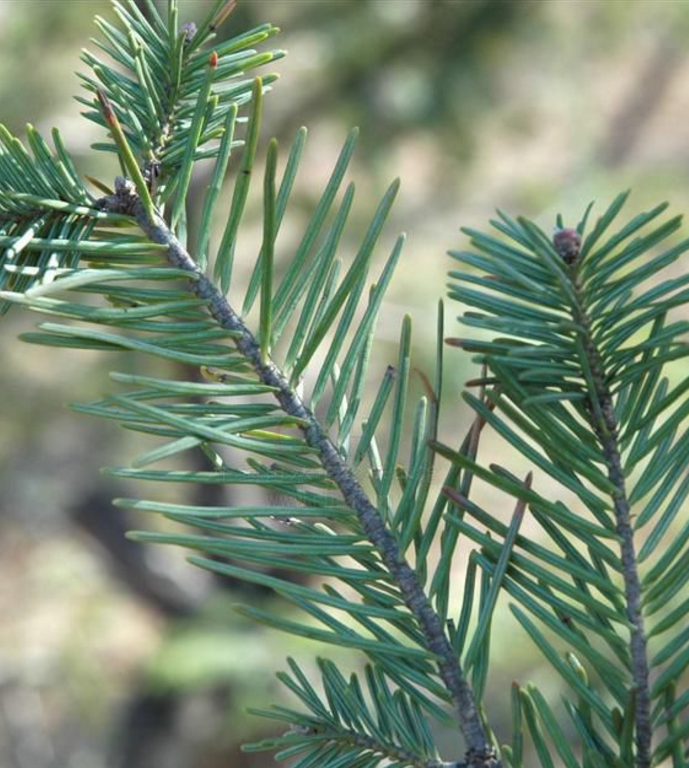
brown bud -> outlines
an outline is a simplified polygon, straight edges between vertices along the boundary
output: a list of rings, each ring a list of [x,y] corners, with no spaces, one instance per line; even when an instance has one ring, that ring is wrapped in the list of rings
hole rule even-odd
[[[210,54],[209,61],[209,65],[212,69],[216,69],[218,65],[218,55],[216,51],[214,51]]]
[[[581,236],[575,229],[569,228],[563,228],[556,231],[553,237],[553,244],[557,252],[569,266],[574,264],[579,257],[581,245]]]

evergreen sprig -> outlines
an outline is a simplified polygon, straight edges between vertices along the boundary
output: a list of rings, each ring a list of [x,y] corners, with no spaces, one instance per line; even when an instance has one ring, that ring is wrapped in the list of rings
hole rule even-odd
[[[60,274],[61,270],[72,270],[82,261],[98,262],[107,255],[116,257],[122,243],[104,239],[91,243],[91,251],[85,252],[78,247],[82,240],[89,240],[98,226],[116,226],[124,218],[99,209],[78,175],[58,131],[53,130],[54,152],[32,125],[26,128],[30,151],[2,125],[0,126],[0,247],[0,289],[22,293],[38,282],[47,283]],[[133,238],[128,244],[128,253],[134,261],[146,254],[146,245]],[[0,313],[5,313],[11,304],[1,301]]]
[[[463,395],[478,415],[510,444],[579,501],[577,506],[547,499],[535,491],[526,492],[503,466],[481,467],[472,459],[438,444],[437,449],[463,469],[525,503],[551,544],[549,548],[517,535],[503,587],[527,612],[514,605],[514,615],[576,693],[583,693],[585,683],[555,647],[552,637],[585,659],[602,683],[602,693],[587,690],[585,700],[568,702],[567,709],[575,724],[611,765],[651,766],[678,752],[684,734],[675,726],[653,750],[652,739],[664,716],[666,696],[689,664],[688,638],[676,628],[677,608],[658,622],[689,579],[680,563],[689,537],[689,527],[674,528],[689,490],[686,480],[686,382],[671,385],[663,370],[668,363],[689,356],[689,347],[682,337],[689,325],[667,315],[688,300],[684,274],[658,283],[658,275],[689,249],[689,239],[665,244],[680,227],[681,216],[658,222],[666,203],[635,217],[612,235],[610,230],[628,195],[620,195],[587,233],[586,216],[574,230],[559,225],[552,240],[532,222],[501,214],[492,224],[502,237],[466,230],[477,252],[452,252],[454,259],[488,274],[452,271],[451,296],[472,308],[460,318],[465,325],[503,334],[492,339],[452,338],[451,343],[475,353],[475,360],[486,366],[486,399]],[[450,489],[446,491],[460,509],[448,522],[482,547],[481,567],[496,575],[503,550],[481,530],[486,528],[507,541],[508,528],[488,512]],[[557,745],[565,743],[554,733],[555,721],[549,712],[544,722]],[[528,617],[528,612],[550,631],[550,638]],[[578,765],[573,756],[560,753],[565,765]]]
[[[379,668],[368,665],[365,670],[366,689],[355,674],[346,679],[334,663],[323,659],[318,660],[322,681],[323,695],[318,694],[303,671],[293,659],[288,659],[291,673],[280,672],[277,677],[304,705],[312,714],[280,706],[267,710],[251,710],[254,714],[289,724],[289,729],[282,737],[266,740],[250,746],[247,751],[279,750],[276,754],[277,760],[286,760],[308,752],[292,765],[332,764],[335,759],[355,768],[368,768],[384,761],[389,765],[419,768],[448,768],[438,757],[432,734],[418,705],[400,690],[393,690],[389,681]],[[314,740],[320,743],[320,747],[313,751]]]
[[[215,38],[218,27],[226,21],[236,6],[236,0],[215,0],[208,14],[198,27],[192,23],[179,26],[177,6],[173,4],[166,19],[162,18],[153,2],[147,0],[148,18],[133,0],[113,3],[118,24],[98,16],[94,20],[102,36],[91,42],[109,57],[105,60],[87,50],[81,58],[90,68],[92,74],[80,76],[87,91],[96,96],[101,91],[107,98],[157,202],[165,202],[177,188],[179,200],[184,201],[193,164],[199,159],[217,157],[219,149],[216,140],[225,134],[227,122],[234,109],[248,103],[252,96],[253,81],[244,75],[285,55],[282,51],[260,53],[254,48],[277,34],[279,29],[268,23],[215,46],[211,63],[206,48]],[[85,117],[108,130],[112,123],[94,98],[78,97],[78,101],[86,107]],[[117,153],[123,160],[121,143],[97,142],[94,149]],[[263,78],[264,88],[276,80],[275,74]]]
[[[125,174],[97,200],[85,190],[57,133],[54,154],[30,128],[31,154],[8,132],[0,133],[0,299],[53,317],[24,341],[74,348],[135,352],[177,362],[175,378],[113,372],[116,391],[77,410],[159,438],[160,444],[110,474],[139,481],[257,486],[277,499],[254,506],[194,506],[151,499],[118,499],[119,506],[164,516],[180,526],[180,533],[134,532],[133,539],[192,549],[192,564],[272,589],[300,612],[240,607],[241,612],[282,631],[361,651],[367,658],[365,684],[322,659],[317,684],[294,662],[280,678],[301,704],[259,712],[289,725],[286,735],[259,745],[300,767],[522,768],[527,740],[542,766],[648,768],[670,759],[674,768],[686,768],[688,696],[678,683],[689,664],[689,636],[682,628],[689,523],[676,530],[687,492],[686,383],[671,384],[662,367],[687,355],[686,324],[667,315],[688,300],[685,275],[648,283],[683,254],[689,241],[664,245],[679,230],[679,216],[658,225],[663,205],[610,232],[627,196],[620,196],[589,230],[587,213],[575,230],[559,225],[552,239],[533,223],[499,214],[495,236],[468,230],[475,251],[451,254],[468,269],[452,272],[451,297],[472,308],[461,319],[481,336],[448,341],[471,352],[483,370],[464,395],[476,418],[458,447],[441,445],[444,317],[439,303],[435,371],[419,374],[426,394],[410,403],[412,320],[403,319],[398,353],[368,404],[365,392],[378,315],[404,244],[400,235],[379,271],[373,263],[399,183],[386,190],[348,263],[337,254],[354,202],[354,184],[344,185],[357,134],[348,136],[328,182],[283,270],[273,268],[306,138],[299,130],[281,172],[277,142],[269,143],[263,186],[263,239],[248,286],[241,297],[233,275],[239,235],[257,158],[266,78],[242,79],[244,72],[277,57],[247,50],[276,32],[270,24],[208,50],[216,28],[234,9],[234,1],[216,3],[200,26],[179,28],[177,2],[171,0],[166,19],[148,2],[148,18],[132,2],[114,4],[120,27],[98,20],[103,39],[96,43],[118,64],[110,67],[86,53],[89,118],[107,128],[113,142],[96,146],[117,153]],[[493,615],[502,593],[511,597],[514,617],[567,684],[564,723],[535,686],[512,686],[513,736],[506,745],[492,732],[486,698]],[[525,478],[479,460],[481,434],[490,428],[535,467]],[[215,159],[195,241],[186,238],[186,215],[195,163]],[[439,758],[432,734],[433,720],[458,727],[465,740],[448,763]],[[486,483],[514,498],[507,518],[475,502],[476,483]],[[459,541],[473,542],[460,601],[456,600],[453,578]],[[234,186],[219,243],[213,237],[222,184],[229,176]],[[238,167],[232,165],[239,108],[251,101]],[[193,450],[206,455],[207,469],[179,469]],[[543,495],[543,475],[555,480],[568,501]],[[441,489],[433,481],[440,459],[450,462]],[[527,516],[543,530],[539,539],[522,523]],[[290,572],[313,576],[309,582],[291,580]]]

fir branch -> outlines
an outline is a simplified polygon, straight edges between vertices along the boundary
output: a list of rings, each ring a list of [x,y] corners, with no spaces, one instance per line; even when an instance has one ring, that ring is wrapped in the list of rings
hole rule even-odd
[[[635,217],[604,244],[592,249],[621,207],[625,194],[614,202],[581,245],[586,216],[576,230],[564,228],[560,219],[553,239],[524,217],[514,220],[500,212],[493,226],[509,238],[507,242],[467,229],[479,253],[451,252],[458,261],[488,273],[483,276],[453,270],[452,276],[461,280],[450,295],[483,312],[466,312],[461,320],[467,325],[506,334],[491,341],[458,339],[452,343],[478,355],[476,361],[485,362],[504,393],[493,399],[496,411],[489,412],[482,401],[465,392],[465,400],[512,446],[576,496],[596,521],[536,493],[527,498],[514,475],[492,464],[489,471],[465,457],[441,446],[441,453],[494,486],[528,502],[534,517],[565,557],[557,569],[570,574],[573,586],[543,571],[532,558],[550,560],[552,555],[517,537],[517,545],[529,555],[516,554],[504,586],[506,591],[592,665],[617,704],[626,728],[616,728],[609,705],[589,699],[618,748],[623,765],[648,768],[658,759],[651,749],[653,726],[651,703],[683,667],[685,657],[679,656],[650,687],[649,670],[671,657],[684,640],[673,640],[650,662],[643,617],[673,596],[670,574],[661,587],[657,579],[673,558],[667,554],[642,581],[639,564],[657,544],[675,513],[674,497],[654,531],[653,541],[637,554],[633,533],[649,520],[677,481],[685,461],[681,437],[670,465],[674,474],[667,475],[665,456],[687,411],[682,405],[652,433],[655,418],[686,391],[680,386],[670,394],[661,373],[664,362],[687,355],[687,347],[676,338],[687,329],[682,323],[664,324],[669,307],[687,299],[682,291],[665,303],[654,301],[665,293],[654,288],[637,298],[633,290],[687,249],[689,241],[683,241],[631,270],[626,268],[679,228],[679,216],[617,248],[664,210],[664,205]],[[514,614],[561,675],[581,694],[582,689],[555,649],[519,609],[513,606]],[[457,517],[449,521],[483,548],[477,562],[490,573],[496,572],[500,551],[489,538]],[[620,574],[623,585],[617,597],[603,585],[605,603],[593,598],[592,579],[610,581],[608,567]],[[616,656],[620,666],[614,666],[591,645],[587,632],[598,634]],[[504,531],[487,512],[468,502],[466,512],[491,530]],[[638,520],[632,520],[632,505],[662,481]],[[648,467],[636,483],[629,481],[633,467],[657,447]],[[627,343],[635,332],[650,325],[649,336],[642,343]],[[583,738],[604,744],[595,727],[588,724]],[[615,538],[620,554],[614,553],[605,542]],[[565,596],[573,597],[583,609],[574,609]],[[677,499],[685,499],[684,485],[676,493]],[[588,558],[568,534],[587,549]],[[541,737],[531,728],[535,745]],[[683,285],[669,280],[671,290]],[[629,637],[617,634],[623,625]],[[554,725],[543,723],[553,735]]]
[[[652,731],[651,716],[651,699],[647,650],[647,640],[642,609],[642,590],[635,547],[630,505],[620,453],[619,428],[611,393],[606,381],[605,369],[601,354],[593,338],[591,319],[586,309],[584,291],[578,271],[578,262],[580,239],[573,237],[570,230],[562,230],[554,237],[554,245],[568,265],[576,300],[572,305],[574,321],[583,328],[582,345],[592,377],[593,391],[589,393],[591,407],[589,411],[590,422],[600,442],[607,465],[608,477],[616,489],[613,498],[617,532],[620,538],[621,558],[628,617],[632,625],[630,643],[632,676],[635,688],[634,718],[636,726],[637,768],[650,768]]]
[[[467,745],[466,761],[454,764],[471,768],[502,768],[489,742],[468,682],[445,633],[439,616],[433,609],[415,572],[405,560],[394,537],[386,526],[380,513],[373,505],[312,412],[290,385],[284,374],[270,359],[263,361],[258,341],[213,282],[201,271],[161,217],[151,218],[131,183],[118,176],[115,195],[104,198],[101,203],[103,209],[116,213],[132,215],[151,241],[167,248],[167,259],[171,266],[187,271],[193,279],[189,287],[201,299],[208,302],[208,309],[220,326],[233,334],[236,347],[253,368],[262,383],[275,389],[274,394],[285,413],[300,421],[306,442],[319,453],[324,468],[339,489],[348,505],[355,511],[368,538],[377,549],[383,561],[400,588],[406,604],[419,623],[429,650],[437,656],[440,675],[452,698]]]
[[[370,735],[356,731],[350,728],[336,727],[331,724],[320,726],[315,724],[311,726],[296,726],[293,731],[299,735],[315,736],[328,742],[358,747],[397,764],[401,763],[412,768],[462,768],[467,763],[446,763],[435,760],[427,761],[408,751],[393,744],[386,744]]]
[[[92,41],[116,66],[87,51],[82,52],[82,60],[93,70],[93,76],[79,75],[91,97],[76,97],[87,109],[86,118],[108,129],[111,123],[106,111],[98,108],[98,91],[105,93],[112,106],[111,114],[118,118],[139,169],[156,204],[167,201],[193,159],[216,156],[218,148],[207,145],[220,135],[228,112],[234,108],[240,108],[251,99],[252,81],[244,79],[229,87],[216,87],[234,77],[283,57],[284,51],[257,53],[253,47],[273,37],[280,30],[268,24],[217,44],[215,66],[208,67],[208,55],[203,49],[234,9],[236,2],[218,3],[198,29],[192,24],[178,25],[178,0],[169,0],[167,24],[155,13],[150,21],[143,15],[134,0],[112,0],[117,24],[96,16],[101,38]],[[92,145],[94,149],[112,151],[118,146],[103,142]],[[266,90],[278,75],[268,75],[263,79]]]

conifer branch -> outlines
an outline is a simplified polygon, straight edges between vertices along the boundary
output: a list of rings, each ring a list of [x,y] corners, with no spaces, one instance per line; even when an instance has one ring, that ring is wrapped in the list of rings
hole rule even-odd
[[[286,493],[291,502],[253,507],[200,506],[124,498],[120,506],[162,514],[202,534],[134,533],[133,538],[196,550],[192,564],[273,589],[327,629],[247,606],[240,612],[291,633],[361,650],[371,658],[362,681],[320,658],[322,697],[293,659],[278,678],[302,704],[252,712],[290,725],[287,734],[245,747],[318,767],[499,768],[524,765],[527,735],[542,766],[554,766],[555,753],[568,768],[650,768],[670,758],[685,768],[687,691],[676,694],[675,683],[689,667],[689,634],[679,626],[689,602],[673,603],[688,583],[689,524],[676,531],[678,516],[688,500],[689,385],[661,377],[664,364],[689,356],[689,321],[668,321],[668,312],[689,300],[689,275],[643,286],[689,249],[689,237],[654,256],[650,251],[679,229],[681,216],[647,229],[668,204],[639,214],[602,241],[628,195],[619,195],[586,235],[590,206],[575,229],[565,228],[560,215],[552,238],[534,223],[499,212],[491,224],[499,236],[466,229],[476,250],[450,252],[468,271],[453,270],[450,296],[468,307],[461,322],[483,332],[478,339],[447,339],[484,366],[463,396],[476,413],[473,428],[458,452],[436,442],[444,360],[441,304],[434,382],[420,374],[427,397],[418,401],[407,461],[401,458],[410,366],[411,321],[404,318],[396,370],[389,368],[378,390],[356,451],[350,456],[352,428],[358,421],[377,316],[405,238],[398,239],[356,327],[375,248],[398,188],[396,181],[383,197],[344,278],[336,255],[355,192],[351,184],[334,212],[355,142],[350,134],[284,277],[273,274],[274,247],[295,181],[306,132],[299,131],[278,185],[277,143],[270,144],[264,183],[263,243],[240,311],[225,298],[256,156],[263,93],[277,76],[229,82],[283,55],[252,50],[279,30],[268,24],[203,51],[238,0],[214,0],[202,24],[179,24],[179,0],[170,0],[165,21],[149,0],[147,18],[133,0],[113,0],[120,27],[98,19],[110,65],[86,51],[87,117],[112,135],[93,149],[117,152],[125,175],[110,187],[87,177],[105,196],[98,200],[86,189],[57,131],[53,148],[29,125],[26,145],[0,125],[0,290],[0,314],[14,303],[80,324],[45,323],[21,338],[31,343],[89,349],[129,349],[203,368],[206,383],[113,373],[115,382],[145,387],[74,408],[167,440],[112,475],[168,482],[249,484]],[[563,702],[582,743],[578,749],[537,687],[514,685],[511,693],[513,743],[501,747],[479,709],[489,671],[491,626],[500,592],[511,596],[514,617],[575,695]],[[577,499],[576,506],[543,496],[507,468],[477,463],[478,437],[485,425]],[[228,218],[211,277],[206,272],[213,213],[233,148],[238,110],[253,102]],[[185,244],[188,194],[196,162],[217,158],[195,246]],[[450,763],[440,758],[426,717],[448,722],[447,701],[466,742]],[[468,497],[474,477],[517,500],[509,525]],[[472,543],[459,615],[451,615],[451,587],[458,536]],[[209,471],[149,470],[147,466],[199,447],[211,461]],[[264,572],[266,566],[337,578],[352,591],[344,595],[330,584],[302,586]],[[332,340],[309,400],[301,398],[298,381],[327,336]],[[435,450],[451,462],[445,485],[426,518]],[[299,329],[279,366],[270,351],[292,323]],[[518,529],[526,508],[549,540],[544,544]],[[376,443],[377,428],[388,413],[393,427],[384,457]],[[73,289],[108,299],[110,306],[60,296]],[[368,457],[373,491],[360,485],[355,472]],[[252,332],[243,320],[260,295],[260,321]],[[225,451],[244,450],[249,470],[225,461]],[[316,403],[333,387],[326,414],[316,419]],[[441,548],[431,571],[426,558],[436,543]],[[363,633],[335,617],[342,610]],[[230,400],[258,394],[257,403]],[[601,690],[589,682],[589,665]]]
[[[592,377],[594,391],[589,393],[590,400],[589,419],[601,446],[606,461],[609,478],[617,490],[613,497],[616,530],[620,538],[621,559],[628,617],[632,625],[630,641],[631,665],[635,699],[634,716],[636,728],[636,768],[650,768],[652,731],[651,716],[651,700],[646,635],[642,610],[642,590],[633,535],[630,504],[620,455],[619,430],[611,393],[607,384],[602,356],[593,338],[592,323],[585,306],[584,290],[577,271],[580,240],[569,235],[568,239],[563,238],[570,230],[562,230],[555,236],[554,245],[568,264],[576,301],[573,305],[573,320],[584,329],[582,345]]]
[[[402,762],[412,768],[463,768],[467,763],[447,763],[437,760],[427,760],[416,755],[407,750],[392,744],[386,744],[367,734],[358,732],[350,728],[336,727],[332,725],[322,726],[315,725],[311,726],[297,726],[294,730],[301,735],[317,736],[322,739],[333,742],[359,747],[385,759],[398,763]]]
[[[319,422],[272,360],[263,361],[259,342],[215,285],[197,265],[160,216],[151,217],[132,184],[120,176],[116,181],[116,194],[102,199],[101,206],[107,211],[132,215],[150,240],[167,248],[167,259],[171,266],[187,271],[195,278],[189,286],[199,298],[208,302],[208,309],[220,326],[236,335],[234,342],[239,351],[250,364],[261,381],[275,390],[274,394],[285,413],[299,420],[306,442],[319,453],[324,468],[339,489],[348,505],[357,515],[368,538],[377,549],[383,561],[400,588],[407,606],[418,622],[429,650],[436,655],[440,675],[451,696],[467,746],[466,761],[452,764],[469,768],[502,768],[488,739],[469,684],[444,631],[442,623],[425,593],[416,573],[406,561],[395,539],[386,526],[378,509],[373,505]]]

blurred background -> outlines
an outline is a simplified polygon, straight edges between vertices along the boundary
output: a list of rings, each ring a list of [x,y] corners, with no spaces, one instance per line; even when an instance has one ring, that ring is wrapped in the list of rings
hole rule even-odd
[[[445,292],[446,250],[466,244],[459,226],[483,227],[495,208],[532,217],[549,230],[558,211],[573,225],[592,198],[604,205],[621,189],[633,187],[632,212],[667,198],[676,212],[689,207],[689,131],[689,3],[684,0],[308,0],[243,0],[222,33],[229,36],[269,20],[284,29],[274,45],[290,51],[273,69],[283,75],[267,100],[264,135],[275,134],[287,145],[302,123],[310,130],[296,197],[295,222],[314,206],[349,127],[360,125],[361,137],[353,171],[359,193],[350,249],[390,180],[401,175],[403,187],[379,251],[381,261],[399,229],[410,233],[406,254],[381,316],[378,367],[394,361],[394,345],[403,313],[413,314],[418,367],[431,370],[436,301]],[[1,320],[0,353],[0,765],[7,768],[237,768],[272,764],[272,757],[240,755],[237,744],[271,733],[271,726],[244,715],[246,704],[262,705],[279,697],[272,674],[289,652],[306,661],[315,653],[312,646],[249,626],[231,612],[232,603],[272,599],[235,583],[219,582],[187,565],[180,554],[127,543],[124,531],[150,522],[127,517],[109,504],[113,496],[137,496],[142,491],[99,475],[99,467],[126,462],[138,449],[137,436],[68,412],[64,402],[95,399],[108,387],[107,371],[130,364],[113,356],[40,349],[17,343],[16,335],[33,327],[37,318],[14,311]],[[28,120],[44,131],[57,124],[84,172],[107,179],[113,167],[88,149],[99,130],[80,118],[77,104],[79,52],[94,34],[93,15],[113,16],[106,0],[0,0],[0,120],[17,133]],[[508,618],[498,620],[488,697],[495,725],[508,736],[507,701],[501,681],[536,679],[555,695],[557,682]],[[470,422],[459,395],[462,382],[474,374],[469,359],[449,352],[445,438],[456,444]],[[202,18],[209,5],[203,0],[180,0],[184,19]],[[501,451],[498,441],[487,434],[482,450],[490,458]],[[460,307],[450,306],[446,319],[451,333]],[[240,266],[246,271],[254,265],[248,256]]]

